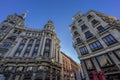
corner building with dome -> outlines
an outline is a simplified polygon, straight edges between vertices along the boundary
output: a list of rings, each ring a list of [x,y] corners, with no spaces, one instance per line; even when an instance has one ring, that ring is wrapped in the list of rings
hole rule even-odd
[[[54,23],[50,20],[46,23],[43,30],[38,30],[27,28],[24,23],[26,15],[26,13],[24,13],[20,15],[16,14],[8,15],[6,19],[2,22],[0,24],[0,76],[6,80],[61,80],[61,68],[60,45],[60,41],[56,34],[54,30],[55,30]]]

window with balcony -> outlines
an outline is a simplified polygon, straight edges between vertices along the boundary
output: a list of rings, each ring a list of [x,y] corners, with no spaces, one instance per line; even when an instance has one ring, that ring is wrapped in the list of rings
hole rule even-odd
[[[96,58],[100,66],[103,67],[109,66],[113,65],[113,63],[107,54],[105,54],[103,55],[97,56]]]
[[[86,59],[85,62],[85,64],[87,68],[87,70],[90,70],[95,69],[93,64],[91,60],[92,59]]]
[[[95,42],[89,44],[90,47],[92,51],[95,51],[103,48],[103,47],[99,41],[95,41]]]
[[[100,22],[94,19],[95,20],[91,21],[92,25],[94,26]]]
[[[85,36],[87,40],[88,39],[94,36],[93,35],[90,31],[86,31],[88,32],[85,32]]]
[[[100,33],[104,32],[106,29],[104,27],[100,26],[98,27],[97,28],[97,29],[99,32]]]
[[[101,39],[103,39],[103,40],[108,46],[118,42],[118,41],[114,38],[115,37],[110,34],[108,35]]]
[[[9,48],[12,44],[9,42],[4,42],[2,45],[3,48]]]
[[[86,46],[82,46],[84,47],[79,48],[81,55],[84,55],[89,53],[89,52]]]
[[[88,28],[84,23],[81,27],[82,32],[83,31]]]
[[[6,30],[7,28],[7,26],[2,26],[0,29],[1,30]]]

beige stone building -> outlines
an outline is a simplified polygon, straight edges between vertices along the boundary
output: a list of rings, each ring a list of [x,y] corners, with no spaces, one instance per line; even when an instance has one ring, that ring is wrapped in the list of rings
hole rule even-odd
[[[20,15],[16,14],[8,15],[6,19],[2,22],[0,24],[0,76],[2,75],[5,79],[6,80],[61,80],[61,60],[60,53],[61,55],[60,48],[60,41],[56,34],[54,30],[55,30],[54,23],[50,20],[46,23],[43,30],[38,30],[27,28],[24,22],[26,15],[26,13],[24,13]]]
[[[93,80],[94,76],[95,77],[99,78],[99,80],[104,80],[101,78],[105,78],[106,80],[113,79],[111,80],[120,79],[120,42],[120,21],[116,18],[112,16],[107,15],[96,11],[91,10],[86,13],[87,14],[81,14],[83,13],[79,12],[74,16],[73,17],[73,22],[70,26],[69,28],[70,28],[73,39],[73,47],[74,47],[78,54],[78,56],[81,62],[81,65],[83,69],[84,74],[83,79],[88,80]]]
[[[62,78],[63,78],[63,80],[71,80],[72,79],[72,80],[78,80],[76,78],[77,75],[76,75],[76,70],[78,73],[80,73],[81,68],[80,70],[81,66],[77,63],[73,59],[66,55],[65,53],[61,52],[61,58],[62,58],[62,75],[63,77]],[[82,77],[79,75],[79,77]],[[72,78],[73,78],[73,79]]]

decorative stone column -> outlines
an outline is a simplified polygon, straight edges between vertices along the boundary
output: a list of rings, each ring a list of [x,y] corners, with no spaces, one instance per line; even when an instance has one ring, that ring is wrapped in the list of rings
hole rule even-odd
[[[90,80],[88,75],[87,70],[85,66],[85,63],[82,61],[81,60],[81,64],[83,71],[84,76],[82,76],[86,79],[84,80]]]

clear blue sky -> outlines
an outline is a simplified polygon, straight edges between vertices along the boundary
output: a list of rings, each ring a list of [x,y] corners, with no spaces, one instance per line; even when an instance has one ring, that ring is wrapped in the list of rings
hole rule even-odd
[[[72,37],[70,33],[69,27],[68,27],[72,22],[72,16],[78,12],[78,11],[82,11],[84,13],[91,9],[96,10],[100,12],[101,12],[117,17],[119,20],[120,18],[120,0],[0,0],[0,22],[2,22],[7,16],[7,15],[11,14],[16,13],[20,14],[25,11],[28,10],[29,12],[26,18],[25,22],[28,27],[38,29],[43,29],[44,24],[50,19],[53,20],[54,23],[56,27],[56,32],[61,41],[61,51],[62,51],[68,55],[68,56],[72,57],[75,61],[79,62],[76,51],[73,49],[72,44]]]

